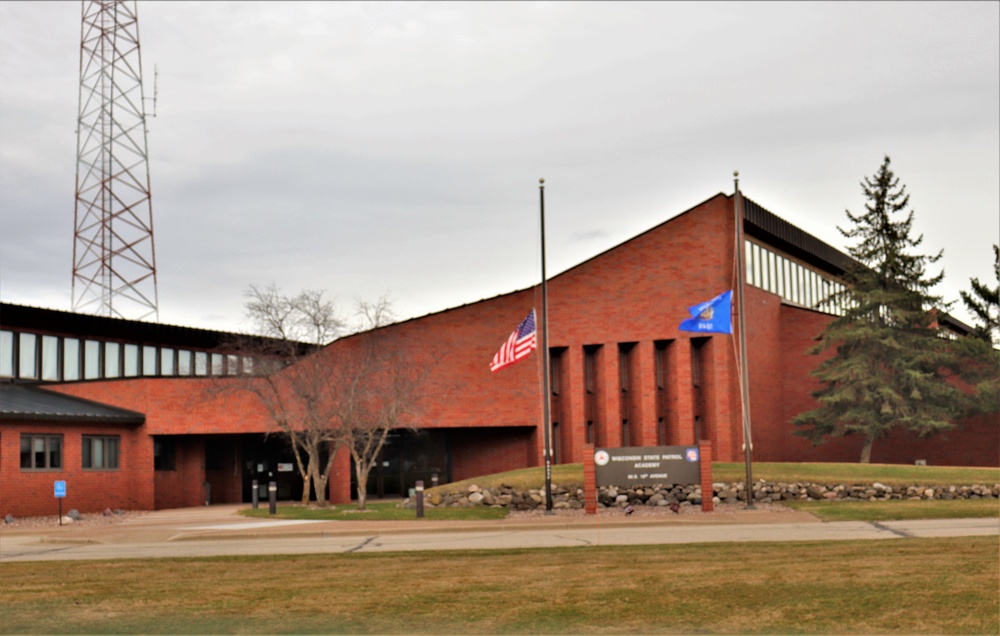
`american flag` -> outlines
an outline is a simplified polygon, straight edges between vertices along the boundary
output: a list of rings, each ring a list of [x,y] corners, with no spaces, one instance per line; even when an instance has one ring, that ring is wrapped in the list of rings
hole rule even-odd
[[[536,331],[535,312],[533,308],[495,355],[489,368],[494,372],[513,363],[529,354],[532,350],[536,349]]]

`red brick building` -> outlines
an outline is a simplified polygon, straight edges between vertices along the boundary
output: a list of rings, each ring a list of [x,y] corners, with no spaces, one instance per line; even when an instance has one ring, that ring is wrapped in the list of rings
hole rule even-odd
[[[287,446],[274,435],[261,406],[248,395],[219,395],[205,390],[211,377],[237,374],[244,362],[224,349],[225,334],[5,305],[0,310],[0,376],[35,394],[24,407],[13,406],[6,386],[0,416],[0,514],[53,514],[52,480],[67,480],[66,506],[86,511],[119,508],[152,509],[250,500],[252,479],[278,481],[280,498],[299,498],[302,489]],[[701,438],[711,440],[715,461],[743,461],[743,440],[737,358],[732,335],[680,332],[688,307],[734,287],[735,253],[734,197],[718,194],[693,208],[550,279],[548,289],[553,445],[556,463],[584,461],[583,444],[610,447],[690,444]],[[426,370],[419,433],[394,434],[368,487],[373,496],[404,493],[419,479],[448,481],[542,463],[541,357],[537,353],[493,374],[488,365],[495,351],[533,306],[540,307],[539,288],[529,288],[399,323],[379,330]],[[794,433],[789,419],[814,405],[810,393],[817,385],[809,373],[819,360],[808,352],[836,309],[821,302],[837,286],[850,258],[753,203],[744,199],[748,372],[755,461],[858,461],[859,439],[841,438],[816,447]],[[965,422],[946,434],[924,440],[900,433],[875,443],[872,462],[996,466],[1000,461],[1000,421],[991,416]],[[350,499],[350,460],[339,454],[329,492],[333,502]],[[371,334],[359,334],[331,344],[320,353],[335,365],[339,348]],[[942,324],[961,334],[966,327],[946,317]],[[98,446],[104,454],[96,467],[94,455]]]

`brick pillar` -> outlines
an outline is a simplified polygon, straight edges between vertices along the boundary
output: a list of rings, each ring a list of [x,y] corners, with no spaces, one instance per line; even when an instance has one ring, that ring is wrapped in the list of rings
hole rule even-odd
[[[713,492],[712,457],[712,442],[709,440],[701,440],[699,446],[701,488],[702,498],[702,512],[710,512],[714,511]]]
[[[579,455],[586,441],[585,390],[583,372],[583,348],[578,346],[571,346],[562,354],[562,383],[560,396],[562,416],[564,463],[573,463],[587,460]]]
[[[597,510],[598,492],[596,484],[596,480],[594,459],[595,447],[591,444],[583,444],[584,487],[585,507],[585,513],[589,515],[596,514]]]
[[[666,445],[686,445],[696,443],[694,428],[694,395],[692,386],[691,351],[690,339],[684,338],[675,341],[674,345],[669,348],[668,359],[668,376],[667,381],[670,385],[670,394],[674,400],[670,404]]]
[[[640,446],[654,446],[658,445],[657,394],[655,372],[655,350],[653,341],[639,341],[632,353],[633,367],[634,371],[630,391],[632,395],[632,433],[633,445]]]
[[[598,410],[598,423],[595,444],[601,446],[613,448],[622,447],[621,438],[621,401],[622,397],[619,366],[619,355],[617,343],[606,343],[600,348],[596,361],[598,368],[597,376]]]
[[[344,449],[339,449],[332,465],[328,486],[329,496],[329,503],[334,504],[341,504],[350,503],[352,499],[350,466],[350,454]]]

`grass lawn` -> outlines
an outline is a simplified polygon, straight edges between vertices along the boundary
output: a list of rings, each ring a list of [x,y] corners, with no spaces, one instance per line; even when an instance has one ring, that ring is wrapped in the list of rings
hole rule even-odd
[[[787,483],[806,482],[821,484],[868,484],[877,482],[891,486],[928,485],[992,485],[1000,482],[1000,468],[959,467],[840,463],[752,463],[753,479]],[[741,463],[725,463],[715,462],[713,466],[713,481],[718,482],[741,482],[745,480],[745,466]]]
[[[862,501],[785,501],[780,504],[810,513],[824,521],[867,521],[872,522],[894,520],[951,518],[977,518],[1000,517],[1000,502],[994,499],[973,500],[920,500]],[[256,510],[250,509],[241,510],[240,515],[257,518],[357,521],[362,520],[371,521],[416,520],[416,510],[397,507],[396,503],[375,502],[367,504],[367,511],[358,511],[355,505],[338,505],[320,509],[293,504],[279,504],[273,517],[269,514],[269,508],[265,505]],[[474,507],[425,508],[425,520],[479,520],[502,519],[509,513],[506,509],[478,506]]]
[[[958,518],[1000,518],[1000,502],[995,499],[979,499],[977,500],[898,500],[870,502],[866,501],[821,501],[807,502],[803,501],[781,502],[785,505],[794,509],[809,512],[823,521],[860,521],[875,522],[897,520]]]
[[[784,483],[805,482],[821,484],[869,484],[877,482],[891,486],[932,485],[989,485],[1000,483],[1000,468],[956,467],[839,463],[754,463],[752,467],[753,479]],[[504,484],[520,488],[544,488],[544,468],[536,467],[469,479],[440,486],[427,492],[452,492],[475,484],[481,487],[492,487]],[[746,472],[744,463],[713,462],[713,482],[745,482]],[[552,467],[552,482],[558,485],[579,485],[583,483],[583,464],[560,464]]]
[[[365,511],[359,511],[356,504],[331,505],[325,508],[308,507],[297,504],[278,504],[275,516],[269,515],[269,507],[267,503],[255,510],[251,508],[241,510],[240,514],[248,517],[261,518],[355,521],[380,520],[413,520],[417,517],[415,509],[400,508],[395,502],[368,502]],[[478,520],[501,519],[507,516],[507,509],[502,509],[479,506],[463,508],[425,508],[425,520]]]
[[[749,543],[427,553],[366,554],[101,561],[75,563],[0,563],[0,633],[159,633],[540,634],[997,634],[1000,630],[1000,554],[995,537],[771,544]]]

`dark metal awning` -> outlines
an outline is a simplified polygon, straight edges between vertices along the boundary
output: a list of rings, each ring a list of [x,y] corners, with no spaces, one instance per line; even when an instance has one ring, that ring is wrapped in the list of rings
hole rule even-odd
[[[0,420],[30,420],[34,421],[140,425],[145,422],[145,414],[46,390],[38,386],[10,383],[0,384]]]

